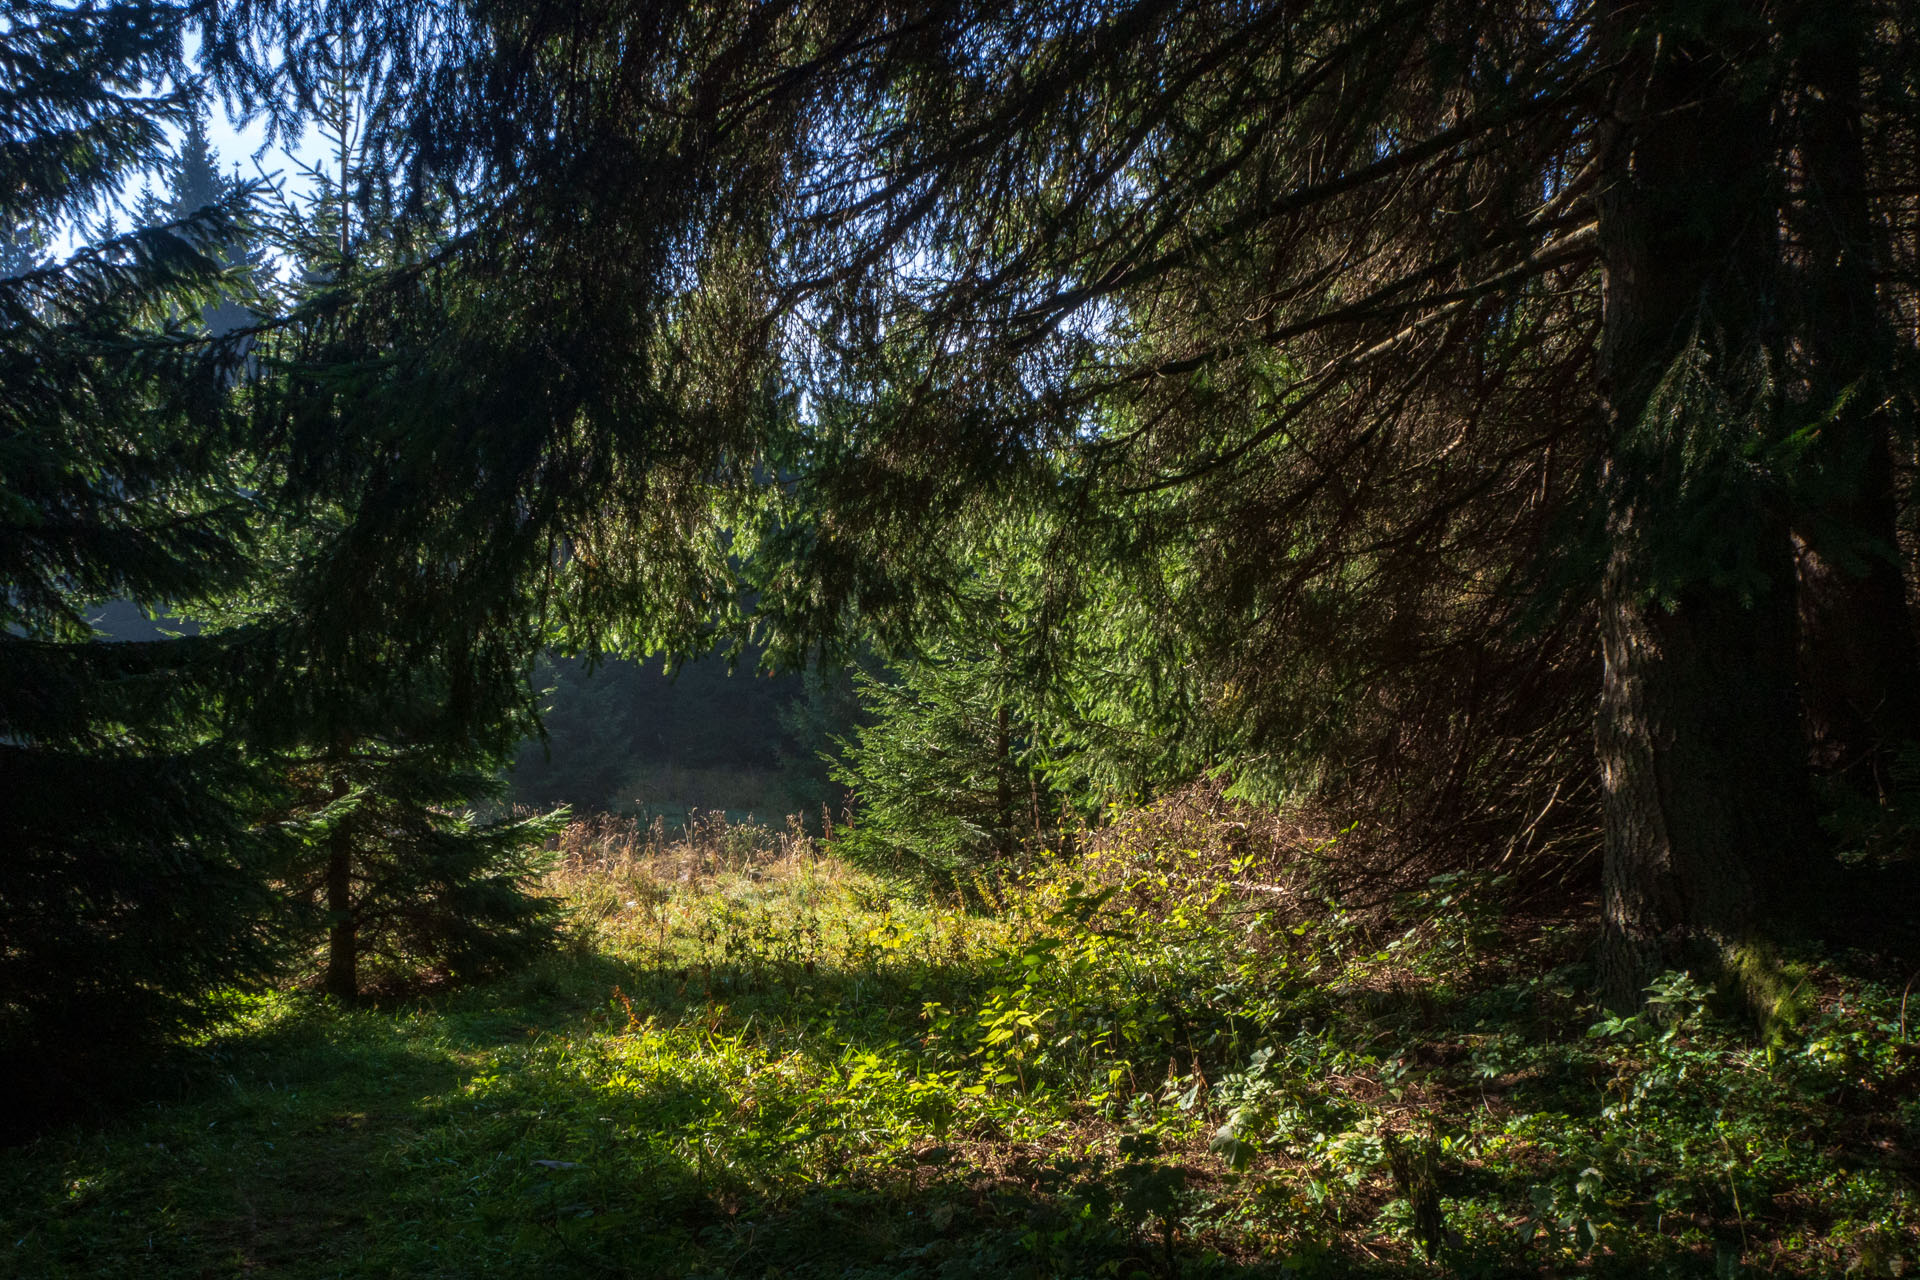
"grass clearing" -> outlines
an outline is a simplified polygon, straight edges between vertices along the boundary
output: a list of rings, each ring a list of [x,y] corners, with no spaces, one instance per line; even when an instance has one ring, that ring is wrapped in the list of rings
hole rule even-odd
[[[1813,964],[1805,1019],[1767,1044],[1715,1015],[1712,996],[1676,975],[1648,1017],[1608,1020],[1585,1003],[1583,932],[1560,920],[1491,917],[1468,885],[1442,884],[1389,922],[1245,886],[1284,880],[1284,868],[1227,868],[1142,826],[1116,833],[1082,861],[984,890],[997,910],[973,913],[914,901],[814,854],[804,837],[716,827],[672,849],[623,844],[617,828],[578,829],[557,886],[576,906],[574,945],[513,980],[344,1012],[298,995],[254,1002],[199,1051],[198,1083],[182,1097],[55,1132],[5,1154],[2,1271],[21,1276],[490,1276],[1900,1275],[1920,1273],[1919,1065],[1909,997],[1863,965]]]

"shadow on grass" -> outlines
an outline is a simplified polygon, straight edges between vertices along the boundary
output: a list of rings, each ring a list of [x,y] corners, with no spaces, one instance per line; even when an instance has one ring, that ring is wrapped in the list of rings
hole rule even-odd
[[[803,1153],[801,1109],[773,1098],[755,1106],[751,1075],[722,1078],[694,1063],[671,1076],[593,1078],[558,1055],[492,1079],[482,1094],[425,1126],[375,1253],[353,1274],[607,1276],[707,1275],[925,1278],[1079,1276],[1397,1276],[1407,1267],[1324,1251],[1234,1262],[1217,1256],[1181,1227],[1169,1239],[1165,1219],[1199,1203],[1205,1189],[1159,1208],[1126,1204],[1127,1171],[1102,1161],[975,1145],[981,1164],[925,1137],[885,1158],[816,1126]]]
[[[1539,1275],[1546,1258],[1494,1243],[1437,1267],[1361,1251],[1355,1230],[1295,1215],[1285,1237],[1329,1242],[1256,1257],[1243,1232],[1229,1249],[1204,1228],[1222,1174],[1202,1158],[1177,1177],[1093,1151],[1114,1133],[1069,1130],[1041,1146],[978,1130],[938,1140],[856,1106],[821,1066],[852,1050],[895,1051],[919,1034],[922,1003],[973,1001],[993,979],[987,967],[904,956],[844,966],[765,960],[691,965],[573,950],[497,983],[354,1011],[304,1003],[208,1050],[192,1095],[168,1109],[48,1137],[0,1177],[11,1260],[23,1275],[201,1275],[253,1271],[292,1276],[663,1276],[701,1274],[810,1277]],[[1555,1112],[1565,1126],[1601,1133],[1604,1098],[1572,981],[1514,980],[1512,965],[1455,987],[1415,981],[1360,991],[1305,991],[1279,1036],[1324,1034],[1355,1048],[1398,1038],[1420,1071],[1456,1082],[1479,1077],[1486,1107]],[[1442,1171],[1440,1194],[1526,1205],[1530,1179],[1553,1171],[1459,1163]],[[1576,1267],[1592,1274],[1649,1275],[1650,1261],[1597,1256]],[[1675,1249],[1667,1275],[1715,1274],[1713,1256]],[[1203,992],[1195,994],[1190,1033],[1200,1043],[1212,1027]],[[1501,1036],[1533,1051],[1503,1063]],[[1245,1064],[1207,1060],[1212,1079]],[[1295,1173],[1266,1171],[1285,1194]],[[654,1028],[659,1042],[622,1034]]]
[[[362,1254],[392,1191],[385,1155],[415,1125],[421,1100],[458,1088],[465,1073],[459,1059],[425,1037],[396,1035],[368,1015],[290,1017],[262,1034],[234,1039],[199,1053],[184,1094],[169,1104],[139,1106],[103,1124],[68,1124],[18,1150],[0,1178],[1,1208],[14,1275],[195,1276],[261,1271],[273,1274],[336,1274]]]
[[[567,953],[551,957],[519,976],[425,1002],[399,1004],[380,1011],[387,1016],[425,1015],[438,1019],[437,1033],[447,1044],[469,1051],[485,1051],[550,1035],[619,1027],[631,1018],[666,1025],[696,1021],[715,1031],[732,1033],[776,1030],[786,1034],[831,1037],[833,1050],[883,1048],[920,1034],[922,1007],[928,1000],[967,1001],[991,986],[992,976],[978,968],[910,960],[857,968],[791,963],[662,963],[599,953]]]

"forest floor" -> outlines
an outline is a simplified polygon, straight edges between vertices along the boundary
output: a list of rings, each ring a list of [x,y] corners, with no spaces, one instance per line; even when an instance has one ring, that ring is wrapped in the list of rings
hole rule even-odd
[[[305,995],[251,1001],[198,1050],[198,1082],[170,1097],[0,1152],[0,1273],[27,1277],[352,1276],[1780,1276],[1920,1274],[1920,1050],[1901,975],[1860,956],[1800,957],[1799,1021],[1757,1035],[1682,976],[1666,980],[1649,1015],[1623,1021],[1601,1015],[1586,994],[1584,917],[1501,916],[1472,883],[1445,881],[1365,919],[1316,900],[1284,874],[1164,838],[1147,824],[1070,865],[980,890],[974,911],[925,903],[811,853],[809,843],[716,836],[670,857],[579,834],[556,884],[577,910],[570,947],[511,980],[342,1010]]]

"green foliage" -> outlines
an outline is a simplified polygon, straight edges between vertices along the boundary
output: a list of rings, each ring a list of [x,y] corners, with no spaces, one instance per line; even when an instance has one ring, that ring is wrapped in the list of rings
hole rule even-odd
[[[137,226],[161,226],[190,219],[204,210],[220,208],[222,203],[250,185],[219,171],[219,157],[208,136],[208,108],[203,100],[194,99],[186,118],[184,136],[162,167],[163,191],[145,190],[133,211]],[[271,295],[271,267],[266,258],[264,226],[256,224],[217,245],[215,253],[226,271],[227,286],[217,300],[202,306],[195,317],[197,327],[216,337],[266,318],[253,304]]]
[[[246,289],[221,252],[245,231],[253,192],[237,188],[159,225],[84,243],[58,264],[37,261],[47,239],[107,205],[118,187],[164,160],[164,125],[187,120],[190,100],[178,88],[179,12],[143,3],[85,6],[32,3],[12,6],[1,38],[8,82],[0,111],[0,219],[9,229],[12,258],[0,283],[0,793],[0,1052],[11,1125],[154,1053],[156,1043],[211,1016],[223,991],[260,983],[278,959],[279,926],[265,882],[279,867],[285,843],[259,824],[276,794],[231,733],[245,653],[237,638],[182,637],[113,644],[95,636],[87,617],[112,598],[160,613],[229,588],[246,578],[251,500],[233,464],[247,437],[225,394],[240,354],[235,344],[209,340],[193,316],[227,292]]]
[[[996,916],[909,902],[802,849],[683,881],[678,863],[596,859],[561,882],[592,931],[515,979],[361,1012],[284,997],[251,1005],[207,1044],[206,1081],[192,1098],[153,1112],[48,1136],[0,1172],[12,1261],[27,1274],[106,1275],[135,1258],[157,1277],[243,1264],[299,1275],[601,1275],[643,1255],[662,1274],[777,1271],[798,1276],[1272,1275],[1371,1276],[1896,1274],[1919,1263],[1920,1191],[1898,1148],[1914,1137],[1913,1046],[1897,989],[1808,958],[1818,1007],[1769,1047],[1715,1014],[1713,992],[1682,973],[1661,978],[1645,1015],[1606,1019],[1575,994],[1587,932],[1478,915],[1445,889],[1378,919],[1301,912],[1232,891],[1186,854],[1118,842],[1066,875],[1047,871],[1007,886]]]
[[[469,806],[500,796],[493,759],[454,760],[432,747],[395,748],[369,739],[345,758],[325,757],[291,769],[299,806],[311,815],[299,824],[305,847],[288,884],[314,924],[336,925],[336,909],[325,893],[334,851],[345,848],[350,889],[346,906],[360,983],[375,988],[413,984],[428,976],[467,981],[503,973],[556,944],[563,913],[559,903],[537,891],[538,880],[553,860],[545,847],[566,823],[567,810],[483,819]]]
[[[1725,769],[1675,765],[1733,815],[1758,811],[1733,794],[1763,753],[1798,775],[1784,646],[1741,648],[1758,594],[1784,619],[1793,487],[1823,406],[1784,408],[1801,385],[1829,405],[1854,381],[1812,355],[1849,310],[1899,328],[1906,271],[1811,306],[1825,262],[1866,253],[1901,217],[1905,147],[1877,142],[1830,186],[1802,117],[1827,100],[1850,137],[1906,136],[1906,29],[1845,14],[1847,105],[1809,58],[1808,7],[1385,9],[1336,1],[1290,6],[917,6],[511,5],[428,22],[407,2],[212,5],[207,44],[219,82],[287,127],[338,113],[328,77],[363,74],[383,174],[360,183],[371,202],[458,228],[386,264],[367,308],[316,298],[311,332],[359,354],[296,397],[297,470],[366,496],[312,595],[374,597],[331,641],[348,650],[362,631],[464,650],[447,666],[495,681],[525,655],[484,624],[534,601],[544,636],[586,653],[690,645],[755,591],[785,658],[866,625],[892,653],[957,639],[953,660],[985,653],[954,615],[990,540],[1022,525],[1015,619],[1035,623],[1040,680],[997,704],[1030,723],[1048,775],[1176,777],[1229,768],[1249,795],[1316,799],[1420,872],[1491,865],[1569,883],[1597,865],[1600,790],[1591,758],[1604,564],[1614,564],[1615,663],[1687,650],[1628,625],[1647,601],[1724,605],[1732,622],[1700,645],[1771,709],[1746,730],[1674,739]],[[1010,843],[1003,749],[992,820],[899,812],[896,855],[944,865]],[[1672,707],[1600,705],[1610,724],[1719,724],[1702,680],[1621,681]],[[374,640],[342,683],[374,687],[398,663]],[[1838,188],[1876,193],[1840,245]],[[1621,829],[1673,833],[1686,880],[1688,823],[1625,821]],[[1717,931],[1711,920],[1650,924],[1647,936]],[[1700,118],[1743,145],[1701,148]],[[1864,466],[1829,469],[1857,492]]]
[[[424,421],[394,375],[393,363],[444,330],[461,299],[408,288],[407,274],[453,235],[448,200],[424,201],[403,218],[378,179],[385,156],[363,130],[364,77],[378,74],[378,56],[344,16],[328,36],[337,45],[319,94],[321,132],[340,164],[308,175],[317,181],[305,202],[282,201],[273,231],[300,274],[282,315],[249,348],[250,374],[239,398],[259,435],[246,475],[256,489],[257,554],[248,578],[200,613],[216,635],[257,631],[263,638],[247,740],[286,792],[279,821],[301,838],[280,879],[312,952],[325,938],[325,989],[348,1000],[365,988],[494,975],[552,946],[558,938],[559,908],[533,888],[548,861],[540,850],[565,821],[565,812],[479,819],[472,807],[500,799],[496,775],[534,723],[527,677],[542,634],[532,601],[499,600],[468,613],[465,602],[421,598],[455,588],[462,556],[459,513],[411,507],[404,516],[421,520],[398,545],[377,534],[400,487],[438,473],[409,471]],[[190,130],[178,174],[185,186],[219,184],[200,129]]]
[[[860,866],[966,895],[974,893],[973,878],[1006,869],[1018,851],[1039,849],[1050,840],[1061,806],[1041,776],[1033,726],[1014,710],[1010,662],[1001,654],[965,655],[950,645],[895,665],[885,678],[861,673],[855,678],[866,722],[843,741],[831,776],[851,791],[857,805],[855,826],[839,836],[835,848]]]
[[[1214,683],[1191,668],[1192,649],[1146,620],[1154,593],[1131,591],[1126,569],[1099,573],[1079,564],[1064,583],[1046,553],[1062,532],[1045,510],[989,508],[943,551],[951,578],[932,600],[917,604],[920,639],[883,670],[854,673],[862,724],[838,740],[832,775],[854,798],[855,825],[836,847],[870,870],[976,896],[976,876],[1002,872],[1021,855],[1069,846],[1073,830],[1110,796],[1172,785],[1215,763],[1214,752],[1230,735]],[[1164,569],[1178,574],[1177,555],[1168,554]]]

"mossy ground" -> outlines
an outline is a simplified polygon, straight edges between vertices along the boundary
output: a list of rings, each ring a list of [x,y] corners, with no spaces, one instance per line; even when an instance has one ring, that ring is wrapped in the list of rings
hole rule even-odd
[[[1709,994],[1676,975],[1641,1019],[1605,1019],[1584,994],[1585,935],[1574,921],[1495,915],[1475,885],[1450,882],[1364,921],[1143,834],[1121,833],[1092,858],[995,889],[991,912],[927,905],[809,854],[802,840],[755,856],[748,841],[711,858],[612,858],[561,877],[577,911],[573,946],[511,981],[344,1011],[300,995],[250,1003],[197,1052],[195,1083],[156,1102],[50,1132],[0,1159],[0,1272],[23,1276],[531,1276],[1920,1275],[1918,1003],[1862,963],[1804,957],[1812,999],[1798,1027],[1763,1037],[1716,1017]]]

